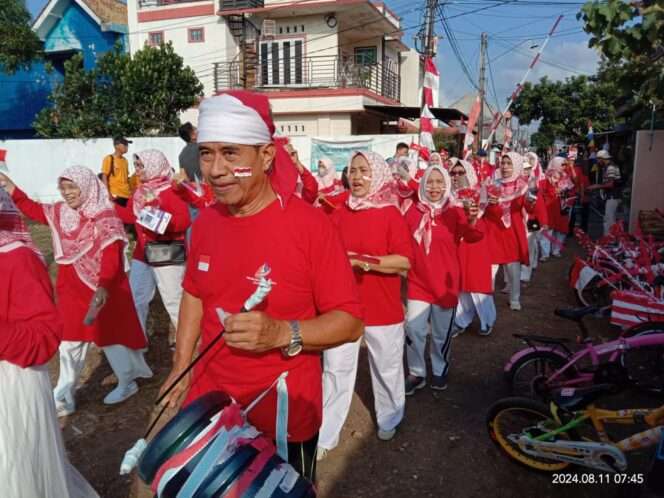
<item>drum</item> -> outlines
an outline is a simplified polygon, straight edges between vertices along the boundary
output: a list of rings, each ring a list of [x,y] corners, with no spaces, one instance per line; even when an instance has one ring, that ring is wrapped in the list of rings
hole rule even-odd
[[[158,498],[175,498],[179,495],[194,498],[215,498],[227,496],[242,498],[312,498],[316,496],[313,485],[276,454],[273,441],[263,435],[247,422],[239,406],[227,394],[220,392],[210,392],[195,400],[177,414],[149,443],[138,465],[139,475],[144,482],[151,485]]]

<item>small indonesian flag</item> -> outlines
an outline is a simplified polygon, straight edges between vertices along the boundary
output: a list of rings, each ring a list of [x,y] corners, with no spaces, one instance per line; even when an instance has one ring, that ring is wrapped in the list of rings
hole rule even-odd
[[[0,172],[3,172],[8,173],[8,168],[6,164],[6,155],[7,151],[3,149],[0,149]]]
[[[251,177],[252,175],[252,168],[250,167],[237,167],[232,169],[235,177]]]
[[[208,272],[210,267],[210,260],[211,260],[210,256],[205,255],[201,255],[199,258],[198,265],[198,270],[204,272]]]

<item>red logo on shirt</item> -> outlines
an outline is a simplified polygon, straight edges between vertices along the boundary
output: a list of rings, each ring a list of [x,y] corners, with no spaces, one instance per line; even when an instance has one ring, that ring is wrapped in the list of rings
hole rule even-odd
[[[198,265],[198,270],[201,271],[206,272],[209,270],[210,264],[210,260],[211,260],[210,256],[205,255],[201,255],[199,258]]]

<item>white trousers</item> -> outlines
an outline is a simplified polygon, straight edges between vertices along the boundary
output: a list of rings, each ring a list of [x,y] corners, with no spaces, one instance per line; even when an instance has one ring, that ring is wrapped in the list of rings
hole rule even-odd
[[[430,353],[433,375],[438,376],[447,375],[449,368],[449,358],[451,342],[451,329],[454,322],[454,308],[444,308],[425,302],[417,300],[408,300],[406,330],[406,348],[409,373],[417,377],[426,377],[426,370],[425,349],[427,337],[431,327],[431,338]]]
[[[604,235],[608,235],[610,228],[616,221],[616,213],[620,200],[618,199],[608,198],[605,203],[604,224]]]
[[[520,283],[521,265],[518,261],[501,265],[503,269],[503,273],[507,286],[509,287],[510,303],[516,303],[520,302]],[[499,265],[492,265],[492,275],[494,282],[494,289],[495,287],[495,278],[498,271]]]
[[[529,260],[530,264],[528,266],[524,265],[521,266],[521,275],[520,277],[522,281],[529,282],[532,276],[532,272],[537,268],[539,256],[538,239],[538,232],[534,231],[532,232],[528,232],[527,237],[529,253]]]
[[[180,303],[183,291],[182,286],[185,270],[185,265],[175,265],[159,267],[153,267],[141,261],[135,259],[131,261],[130,285],[138,317],[145,333],[147,334],[146,324],[149,311],[149,306],[158,288],[163,303],[173,325],[177,330]]]
[[[480,320],[481,330],[485,331],[494,326],[497,316],[493,295],[480,293],[470,293],[462,292],[459,296],[459,301],[456,309],[455,318],[455,323],[459,328],[464,329],[470,326],[476,313]]]
[[[548,228],[545,235],[543,229],[539,239],[541,255],[544,259],[550,257],[550,255],[559,256],[564,246],[567,235],[566,233],[558,232]],[[557,241],[558,243],[552,242],[551,238]]]
[[[58,381],[54,391],[55,400],[64,401],[70,404],[74,404],[75,393],[91,342],[62,341],[59,347],[60,369]],[[153,374],[146,362],[142,351],[130,349],[122,345],[113,345],[102,348],[111,367],[118,380],[119,385],[127,385],[137,378],[150,378]]]
[[[403,323],[393,325],[365,327],[364,336],[368,351],[377,424],[380,429],[388,431],[397,427],[403,418],[405,406],[405,384],[403,364],[404,330]],[[323,354],[324,363],[323,378],[323,416],[318,442],[319,447],[329,450],[337,446],[341,430],[349,412],[354,390],[361,339],[357,341],[326,350]]]

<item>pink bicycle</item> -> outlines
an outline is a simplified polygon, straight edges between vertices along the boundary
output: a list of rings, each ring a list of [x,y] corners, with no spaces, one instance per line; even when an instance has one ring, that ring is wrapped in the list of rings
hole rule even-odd
[[[583,321],[584,317],[599,312],[597,306],[570,310],[556,310],[556,315],[577,322],[581,332],[578,342],[583,346],[575,352],[570,346],[572,342],[570,339],[518,334],[513,335],[528,346],[513,355],[504,368],[504,375],[514,394],[547,399],[552,390],[568,387],[585,387],[596,384],[607,383],[660,391],[664,388],[664,322],[644,322],[623,332],[619,339],[599,344],[590,339]]]

